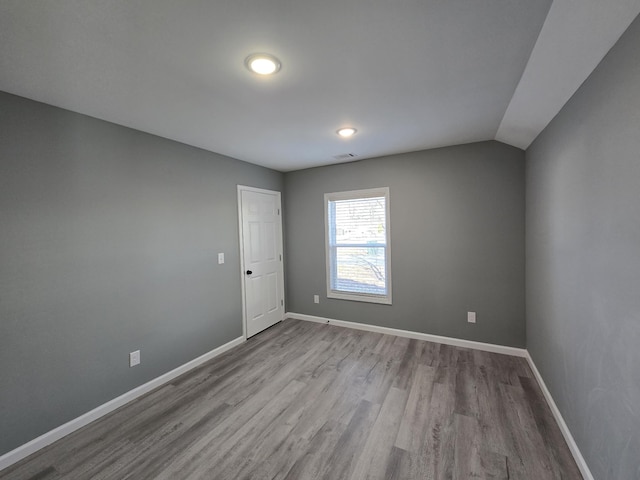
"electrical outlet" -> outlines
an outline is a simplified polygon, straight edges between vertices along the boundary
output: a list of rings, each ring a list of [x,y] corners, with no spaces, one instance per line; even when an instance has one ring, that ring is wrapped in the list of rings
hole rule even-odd
[[[468,312],[468,314],[467,319],[469,323],[476,323],[476,312]]]
[[[314,303],[319,304],[319,295],[314,295]]]
[[[141,361],[140,350],[136,350],[138,351],[131,352],[129,355],[129,359],[130,367],[136,366],[136,365],[140,364]]]
[[[224,253],[218,253],[218,264],[225,264]]]

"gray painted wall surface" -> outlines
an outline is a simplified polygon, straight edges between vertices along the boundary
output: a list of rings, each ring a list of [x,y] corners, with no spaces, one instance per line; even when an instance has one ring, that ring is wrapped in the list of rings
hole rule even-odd
[[[601,480],[640,479],[640,54],[640,20],[636,19],[618,43],[555,119],[527,151],[527,346],[596,479]]]
[[[236,183],[282,190],[282,174],[171,141],[0,92],[0,455],[67,421],[242,334]],[[128,353],[141,348],[142,365],[129,369]],[[218,266],[216,252],[226,253],[226,264]]]
[[[519,347],[525,346],[524,290],[524,151],[496,142],[484,142],[285,173],[285,190],[287,311],[414,331]],[[324,193],[376,187],[388,186],[390,190],[393,298],[391,306],[326,298]],[[466,311],[478,311],[478,324],[467,324]],[[313,294],[320,294],[321,304],[313,304]]]

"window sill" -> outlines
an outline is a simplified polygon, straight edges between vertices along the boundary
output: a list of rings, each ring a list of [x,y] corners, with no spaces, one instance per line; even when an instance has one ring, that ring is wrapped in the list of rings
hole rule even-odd
[[[359,294],[347,293],[332,291],[327,292],[327,298],[362,302],[379,304],[392,305],[391,295],[387,296],[378,296]]]

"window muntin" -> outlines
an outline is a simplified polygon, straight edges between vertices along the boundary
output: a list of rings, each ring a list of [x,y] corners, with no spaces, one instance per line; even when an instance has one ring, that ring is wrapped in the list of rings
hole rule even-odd
[[[384,188],[331,193],[325,194],[327,277],[327,297],[378,303],[391,304],[389,208],[389,189]]]

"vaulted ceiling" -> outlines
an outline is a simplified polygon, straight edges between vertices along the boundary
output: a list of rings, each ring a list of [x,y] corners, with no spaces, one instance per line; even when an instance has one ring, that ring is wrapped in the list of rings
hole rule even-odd
[[[351,152],[363,158],[491,139],[526,148],[572,95],[640,11],[640,0],[413,0],[4,0],[0,2],[0,90],[145,131],[246,161],[285,171],[339,162],[334,157]],[[260,77],[246,70],[243,60],[253,52],[271,52],[282,61],[282,70],[272,77]],[[335,135],[337,128],[350,125],[359,132],[348,140]]]

